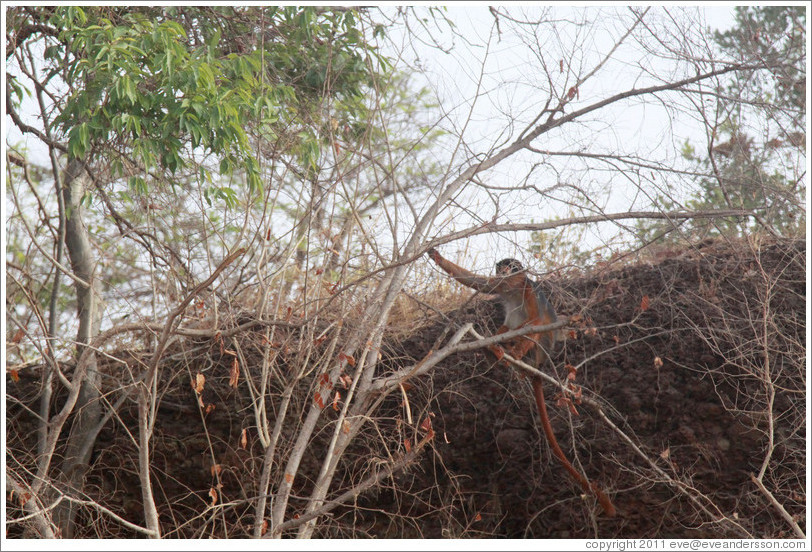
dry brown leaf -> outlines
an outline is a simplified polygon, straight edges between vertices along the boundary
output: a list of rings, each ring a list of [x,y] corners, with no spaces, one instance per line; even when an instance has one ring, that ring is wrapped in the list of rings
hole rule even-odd
[[[239,379],[240,371],[239,362],[237,358],[235,357],[232,362],[230,374],[229,386],[235,389],[237,388]]]
[[[205,384],[206,379],[204,375],[200,373],[197,373],[193,382],[192,381],[192,386],[196,393],[199,394],[204,390]]]

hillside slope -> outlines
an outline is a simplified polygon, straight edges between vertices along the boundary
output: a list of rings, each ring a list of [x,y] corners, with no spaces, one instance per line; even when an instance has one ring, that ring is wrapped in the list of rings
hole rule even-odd
[[[639,448],[638,452],[586,405],[577,406],[579,416],[571,416],[566,407],[549,407],[556,435],[570,458],[574,448],[584,472],[612,494],[620,515],[606,520],[593,497],[585,497],[550,452],[539,427],[528,382],[481,353],[456,356],[423,381],[419,392],[433,414],[433,428],[450,441],[438,440],[436,455],[425,462],[422,471],[401,479],[410,488],[431,488],[433,480],[440,480],[433,505],[448,514],[439,522],[437,516],[421,519],[420,532],[428,536],[490,535],[528,537],[791,537],[793,531],[751,478],[767,459],[763,481],[776,500],[803,526],[805,509],[805,336],[806,282],[804,241],[767,244],[756,252],[744,244],[709,243],[701,248],[672,253],[658,261],[602,271],[586,277],[547,282],[549,294],[560,315],[581,317],[581,329],[572,332],[554,354],[560,382],[566,377],[565,364],[579,366],[576,382],[601,403],[609,418]],[[455,324],[501,316],[497,306],[485,300],[449,315]],[[436,327],[399,345],[401,353],[427,350],[437,331]],[[548,405],[556,391],[547,383]]]
[[[792,519],[805,526],[806,336],[806,242],[785,241],[757,246],[711,242],[689,250],[665,252],[648,262],[597,267],[589,275],[549,278],[543,282],[559,314],[575,321],[553,353],[557,379],[565,381],[567,364],[577,368],[575,382],[606,416],[588,404],[575,405],[577,415],[557,403],[554,386],[545,384],[552,424],[561,446],[582,472],[608,492],[618,509],[618,517],[606,518],[592,496],[584,496],[550,452],[539,425],[528,382],[481,351],[452,355],[428,374],[414,379],[379,402],[363,432],[343,457],[331,497],[341,494],[420,439],[430,418],[435,436],[418,461],[319,521],[318,537],[415,537],[607,538],[614,537],[793,537]],[[223,339],[182,338],[162,360],[162,400],[153,438],[153,476],[160,515],[168,537],[248,537],[264,452],[257,437],[251,394],[244,377],[257,378],[262,327]],[[136,431],[136,404],[127,400],[101,432],[87,474],[87,496],[134,523],[143,523],[136,448],[130,435]],[[447,331],[470,321],[481,334],[491,334],[501,315],[494,299],[475,297],[445,314],[426,310],[407,338],[394,331],[385,345],[380,370],[393,370],[416,362],[447,339]],[[38,378],[34,369],[7,380],[8,448],[14,458],[35,463]],[[321,431],[309,447],[291,504],[301,509],[324,454],[336,411],[324,408]],[[134,533],[89,509],[80,512],[84,537],[133,537]],[[102,369],[111,374],[125,364],[135,370],[150,352],[124,349],[109,354]],[[246,354],[239,386],[229,386],[233,357],[226,351],[236,347]],[[281,436],[280,454],[287,454],[300,420],[292,418]],[[202,371],[207,375],[200,410],[189,378]],[[279,410],[280,394],[270,388],[267,398],[271,415]],[[309,384],[305,381],[291,402],[307,405]],[[9,537],[23,536],[23,524],[10,525]],[[10,499],[7,508],[9,519],[22,515]],[[245,313],[224,322],[245,327]],[[210,508],[215,487],[219,492],[218,510]]]

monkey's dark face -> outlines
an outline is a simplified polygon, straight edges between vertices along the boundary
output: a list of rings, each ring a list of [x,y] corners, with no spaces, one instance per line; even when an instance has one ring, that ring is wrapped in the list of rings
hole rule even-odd
[[[522,271],[525,269],[519,260],[511,258],[507,258],[500,261],[496,263],[496,274],[501,276],[508,275],[518,272]]]

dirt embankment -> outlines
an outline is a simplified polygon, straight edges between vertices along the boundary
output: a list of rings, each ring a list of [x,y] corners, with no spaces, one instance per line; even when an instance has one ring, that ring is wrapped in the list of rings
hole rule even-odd
[[[575,384],[607,414],[610,425],[588,404],[557,406],[556,388],[547,383],[545,389],[554,430],[563,449],[581,471],[607,491],[619,511],[616,518],[605,518],[592,496],[584,495],[552,455],[539,426],[529,383],[482,352],[453,355],[428,375],[413,379],[404,391],[414,423],[407,427],[403,393],[391,393],[357,442],[344,456],[334,495],[369,475],[376,465],[425,433],[418,426],[429,416],[436,436],[422,460],[324,519],[318,535],[350,537],[532,537],[536,538],[649,537],[792,537],[791,526],[751,477],[763,473],[764,487],[803,528],[806,508],[805,467],[805,314],[806,296],[805,241],[770,243],[759,247],[713,243],[621,268],[595,268],[592,275],[544,280],[557,313],[579,320],[553,353],[557,379],[566,380],[566,364],[577,368]],[[153,439],[153,471],[159,510],[169,536],[246,537],[250,532],[263,452],[258,442],[248,389],[228,387],[230,358],[219,343],[190,340],[183,350],[167,356],[162,385],[166,389]],[[135,430],[135,405],[128,401],[100,434],[85,488],[88,495],[134,523],[142,522],[135,447],[123,424]],[[499,306],[493,301],[480,297],[445,315],[427,314],[421,329],[407,338],[387,341],[382,366],[391,369],[411,364],[432,349],[445,329],[473,321],[480,333],[490,334],[499,322]],[[36,412],[37,381],[9,382],[7,446],[34,466],[35,422],[27,406]],[[91,510],[82,512],[85,536],[135,536]],[[197,369],[208,374],[203,401],[216,407],[201,419],[189,379]],[[331,432],[323,431],[305,456],[304,473],[318,473],[321,441]],[[217,515],[202,515],[219,480],[221,500],[232,503]],[[301,476],[290,506],[298,509],[311,483]],[[260,333],[237,336],[244,352],[260,341]],[[282,433],[281,455],[296,436],[294,423]],[[136,367],[140,353],[135,350],[129,361]],[[252,374],[250,357],[241,377]],[[306,387],[291,409],[308,396]],[[325,423],[335,414],[326,408]]]
[[[421,518],[417,531],[432,536],[582,537],[793,537],[790,527],[751,478],[768,458],[763,482],[781,505],[804,527],[805,496],[805,241],[774,243],[753,251],[746,243],[731,245],[714,243],[620,269],[596,270],[594,275],[547,282],[548,294],[560,315],[574,316],[582,322],[554,352],[558,379],[565,381],[567,364],[578,367],[576,380],[631,442],[604,422],[592,407],[576,404],[577,417],[565,406],[548,408],[557,437],[570,459],[574,452],[581,470],[613,496],[619,515],[607,520],[592,496],[585,496],[552,455],[540,429],[528,383],[481,353],[460,355],[441,366],[412,393],[412,409],[420,396],[434,416],[433,426],[439,435],[435,456],[399,480],[409,489],[426,489],[439,480],[435,493],[419,493],[399,506],[401,511],[422,512],[421,503],[430,502],[446,515]],[[496,305],[482,300],[449,315],[455,324],[501,316]],[[402,355],[428,350],[437,332],[437,327],[399,344]],[[546,383],[547,404],[555,404],[556,389]]]

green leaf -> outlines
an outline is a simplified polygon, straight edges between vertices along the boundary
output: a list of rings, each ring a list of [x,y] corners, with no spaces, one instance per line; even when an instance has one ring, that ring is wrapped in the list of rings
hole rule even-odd
[[[224,157],[220,162],[219,169],[220,173],[223,174],[230,174],[231,172],[231,163],[228,157]]]
[[[147,185],[145,181],[142,177],[138,176],[131,176],[128,180],[128,186],[135,194],[140,196],[147,195],[148,191]]]
[[[72,158],[79,159],[83,157],[87,149],[88,131],[85,123],[81,123],[81,124],[72,128],[69,133],[68,142],[68,148],[69,154]]]

